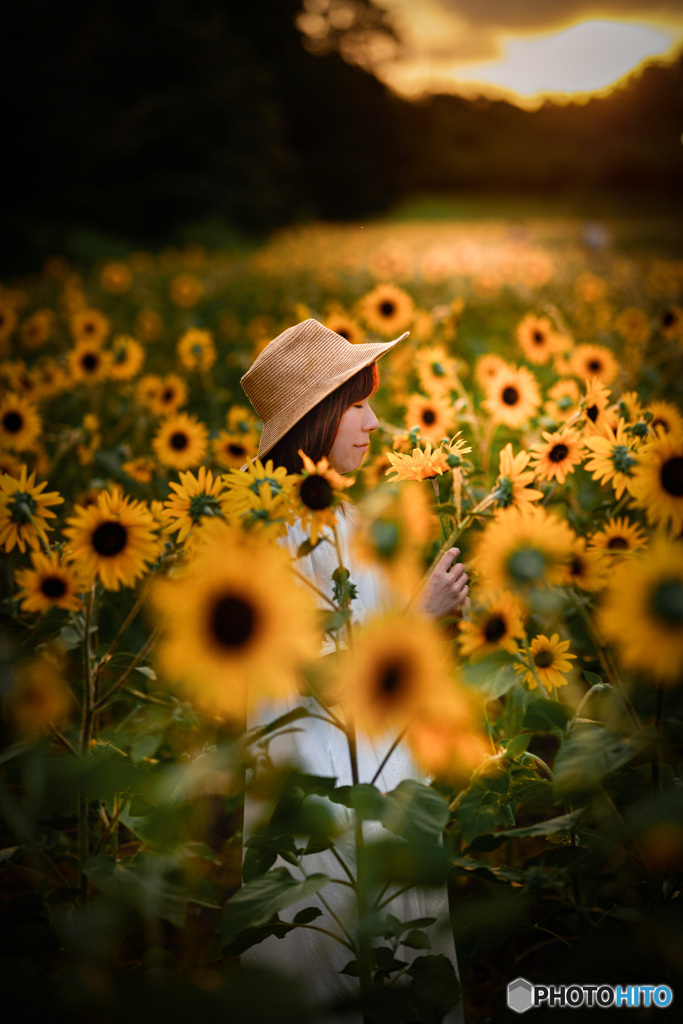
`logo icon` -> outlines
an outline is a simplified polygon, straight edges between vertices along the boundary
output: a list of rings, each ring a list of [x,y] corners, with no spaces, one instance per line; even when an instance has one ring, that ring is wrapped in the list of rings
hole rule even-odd
[[[523,1013],[530,1009],[534,1004],[534,987],[528,980],[520,977],[509,983],[507,989],[507,1003],[508,1007],[517,1013]]]

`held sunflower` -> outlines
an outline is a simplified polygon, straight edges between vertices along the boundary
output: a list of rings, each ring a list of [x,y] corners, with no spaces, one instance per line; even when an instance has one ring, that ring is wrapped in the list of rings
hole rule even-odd
[[[123,587],[132,587],[147,570],[149,564],[156,560],[160,552],[159,542],[154,533],[154,519],[143,502],[129,500],[118,486],[111,491],[102,491],[94,504],[87,507],[76,506],[75,514],[67,519],[67,525],[63,532],[68,539],[66,554],[69,559],[77,562],[82,575],[89,583],[99,577],[105,589],[116,591]]]

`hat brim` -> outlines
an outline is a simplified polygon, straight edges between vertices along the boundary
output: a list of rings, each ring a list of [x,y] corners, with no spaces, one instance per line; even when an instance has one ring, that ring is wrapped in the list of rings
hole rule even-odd
[[[411,333],[406,331],[397,338],[389,342],[363,343],[350,346],[348,362],[338,368],[324,383],[307,394],[303,400],[301,394],[293,394],[291,406],[286,406],[268,421],[263,430],[259,444],[258,458],[262,459],[307,413],[326,397],[361,370],[377,361]]]

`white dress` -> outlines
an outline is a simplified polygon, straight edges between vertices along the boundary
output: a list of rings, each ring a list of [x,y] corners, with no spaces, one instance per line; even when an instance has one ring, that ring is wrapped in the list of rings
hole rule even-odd
[[[242,963],[265,965],[305,979],[306,990],[318,1001],[328,1001],[333,995],[357,991],[358,979],[338,974],[355,954],[321,932],[297,929],[282,939],[272,936],[242,954]],[[352,784],[349,752],[346,738],[340,730],[317,718],[304,718],[295,722],[294,731],[270,741],[269,756],[274,764],[294,765],[307,774],[336,777],[338,786]],[[415,950],[399,945],[396,958],[410,962],[418,955],[445,954],[458,969],[448,917],[448,902],[445,888],[415,888],[389,902],[383,910],[403,921],[432,917],[438,921],[427,929],[432,945],[431,950]],[[345,506],[346,512],[337,516],[337,529],[343,560],[358,591],[352,603],[352,620],[360,626],[368,612],[382,607],[385,588],[377,574],[354,561],[350,542],[358,514],[353,506]],[[296,562],[298,571],[332,599],[332,573],[339,564],[334,545],[326,542]],[[416,764],[405,744],[397,745],[374,783],[383,792],[390,792],[406,779],[429,782]],[[359,782],[370,782],[394,740],[391,734],[381,741],[358,737]],[[336,916],[352,930],[356,899],[350,887],[329,883],[320,894]],[[313,698],[293,698],[289,701],[261,703],[250,715],[249,729],[265,724],[302,704],[315,713],[321,710]],[[328,851],[305,856],[303,863],[307,874],[322,872],[338,880],[346,877],[335,856]],[[335,845],[347,863],[354,864],[352,812],[338,806],[339,823],[347,828]],[[338,925],[315,895],[283,911],[281,918],[288,921],[304,906],[318,906],[324,913],[314,921],[315,925],[340,934]],[[264,806],[248,793],[245,803],[244,839],[253,834],[264,817]],[[293,557],[306,537],[298,524],[289,529],[286,541]],[[364,822],[364,836],[370,839],[392,835],[378,822]],[[463,1024],[462,1002],[444,1018],[447,1024]],[[335,651],[334,640],[325,640],[321,655]],[[296,875],[296,869],[285,864]]]

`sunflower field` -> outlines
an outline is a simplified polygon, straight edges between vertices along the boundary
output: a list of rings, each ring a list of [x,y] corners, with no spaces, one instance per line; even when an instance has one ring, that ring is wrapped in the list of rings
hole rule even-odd
[[[288,228],[252,251],[163,250],[78,268],[56,255],[35,275],[0,286],[0,541],[3,557],[0,795],[3,1001],[9,1012],[46,1012],[56,1021],[287,1021],[350,1020],[435,1024],[461,1003],[468,1022],[505,1019],[505,985],[520,975],[538,983],[675,984],[683,969],[681,745],[683,738],[683,253],[672,225],[633,218],[598,223],[559,218],[521,222],[392,222]],[[352,479],[307,458],[299,475],[256,459],[260,427],[238,380],[270,339],[311,316],[354,343],[411,334],[381,362],[381,386],[372,401],[380,423],[363,466]],[[325,1006],[296,980],[244,956],[268,939],[284,943],[293,928],[319,932],[329,877],[311,868],[321,851],[334,851],[354,910],[329,939],[345,947],[347,994]],[[272,752],[311,715],[338,729],[348,746],[352,785],[301,771]],[[469,575],[470,605],[436,625],[414,599],[444,552],[457,545]],[[385,742],[388,730],[406,744],[430,785],[406,779],[388,793],[359,770],[358,743]],[[382,577],[393,602],[358,629],[350,607],[357,590],[336,525],[353,508],[353,562]],[[447,885],[451,912],[442,919],[399,920],[390,910],[397,892]],[[331,559],[330,595],[313,588],[305,562],[321,544]],[[459,980],[434,939],[451,930],[458,954]],[[344,860],[339,814],[354,827],[351,860]],[[243,825],[245,791],[259,819],[249,835]],[[280,711],[266,724],[251,717],[263,700]],[[295,524],[302,541],[292,550],[283,539]]]

